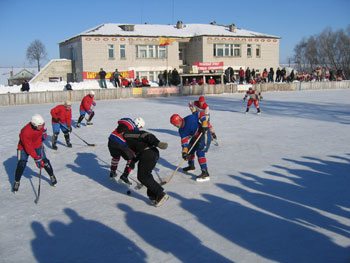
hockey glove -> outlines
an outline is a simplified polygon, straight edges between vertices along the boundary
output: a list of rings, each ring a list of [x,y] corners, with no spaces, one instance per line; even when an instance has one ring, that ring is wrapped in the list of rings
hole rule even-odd
[[[40,168],[44,167],[45,164],[44,163],[42,159],[42,158],[38,159],[35,159],[35,162],[38,168]]]
[[[200,126],[198,131],[200,132],[198,133],[206,133],[208,131],[209,127],[206,127]]]
[[[182,152],[182,158],[186,161],[188,161],[190,156],[187,152]]]
[[[157,146],[159,148],[165,150],[163,149],[167,149],[168,145],[168,143],[166,142],[159,142]]]
[[[44,129],[42,137],[42,141],[45,141],[47,138],[47,129]]]
[[[129,168],[133,170],[135,167],[135,163],[139,160],[135,157],[134,157],[129,164]]]

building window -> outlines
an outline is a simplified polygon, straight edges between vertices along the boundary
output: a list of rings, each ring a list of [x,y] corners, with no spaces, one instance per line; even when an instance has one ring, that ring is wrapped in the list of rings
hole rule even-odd
[[[261,49],[260,45],[256,45],[256,57],[261,57]]]
[[[241,55],[241,45],[239,44],[234,44],[234,57],[240,57]]]
[[[253,45],[249,44],[247,46],[247,57],[252,57],[252,46]]]
[[[240,44],[214,44],[214,48],[213,51],[214,57],[233,57],[231,56],[240,57],[241,55],[241,50],[240,52],[241,46]]]
[[[166,46],[150,45],[136,45],[136,57],[139,58],[166,58],[167,52]]]
[[[108,47],[108,57],[111,59],[115,58],[114,57],[114,45],[113,44],[109,44]]]
[[[126,47],[123,43],[123,45],[120,45],[120,57],[121,59],[126,58]]]
[[[214,44],[214,56],[218,56],[220,57],[224,56],[224,44]]]

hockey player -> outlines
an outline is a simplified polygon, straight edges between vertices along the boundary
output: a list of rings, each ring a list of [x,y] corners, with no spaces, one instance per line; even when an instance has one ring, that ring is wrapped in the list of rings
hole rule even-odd
[[[52,142],[52,149],[57,150],[57,146],[56,145],[58,136],[60,132],[61,129],[63,132],[67,146],[72,148],[72,144],[70,142],[70,137],[69,132],[71,132],[72,131],[71,122],[72,115],[71,110],[71,101],[67,100],[61,105],[59,105],[54,108],[50,111],[52,118],[52,127],[53,131]]]
[[[261,112],[259,104],[259,100],[262,100],[263,96],[262,98],[260,91],[257,95],[254,90],[250,87],[246,93],[244,98],[243,99],[244,102],[249,96],[249,99],[247,105],[246,113],[250,112],[249,111],[250,106],[251,106],[253,102],[254,104],[257,109],[257,113],[260,114]]]
[[[210,123],[210,112],[209,107],[205,101],[205,100],[204,96],[200,96],[198,100],[196,101],[192,101],[189,103],[189,107],[192,113],[198,112],[200,113],[199,116],[200,118],[204,117],[208,124],[208,126],[212,135],[212,138],[216,140],[217,138],[217,137]]]
[[[123,118],[118,121],[118,126],[111,134],[109,137],[109,141],[108,146],[110,153],[112,157],[110,171],[110,178],[112,179],[117,176],[116,172],[121,156],[127,161],[124,171],[120,178],[125,184],[131,185],[131,183],[128,179],[128,176],[131,170],[129,166],[132,158],[128,157],[128,151],[128,150],[123,148],[127,146],[125,141],[119,133],[118,130],[120,131],[122,129],[118,127],[124,125],[130,130],[135,130],[137,131],[145,127],[145,122],[140,116],[133,121],[133,120],[129,118]],[[127,153],[123,155],[122,152],[127,152]]]
[[[201,170],[201,174],[197,176],[196,181],[206,181],[210,180],[209,174],[207,168],[207,162],[205,154],[209,149],[211,142],[211,138],[210,132],[208,127],[208,123],[205,116],[199,118],[199,113],[195,113],[184,118],[182,118],[177,114],[173,114],[170,119],[170,123],[179,129],[179,134],[181,138],[182,154],[183,159],[188,161],[188,167],[183,168],[183,171],[187,172],[195,169],[194,163],[195,155],[196,153],[198,160]],[[200,134],[203,133],[197,143],[189,153],[189,151]]]
[[[159,158],[159,152],[156,147],[162,149],[166,149],[168,145],[166,142],[161,142],[152,134],[148,132],[144,131],[129,130],[129,129],[122,125],[121,126],[123,136],[127,144],[130,148],[135,154],[136,158],[134,157],[130,164],[130,167],[133,168],[135,162],[138,162],[138,166],[137,177],[140,182],[147,188],[147,196],[156,207],[161,206],[169,197],[164,191],[163,187],[155,181],[153,177],[152,172]]]
[[[86,125],[92,125],[91,121],[95,114],[95,113],[93,110],[92,106],[96,106],[96,104],[94,100],[94,95],[95,95],[94,91],[91,90],[83,99],[80,106],[80,116],[76,125],[77,128],[81,127],[80,126],[81,121],[84,119],[86,113],[87,114],[89,115],[88,121],[87,119]]]
[[[26,166],[28,158],[30,155],[34,160],[38,168],[44,168],[50,177],[52,186],[54,186],[57,182],[57,181],[54,175],[52,167],[49,160],[46,157],[43,145],[42,143],[47,137],[45,126],[45,123],[41,115],[36,114],[32,116],[31,120],[21,131],[19,135],[19,141],[17,151],[17,156],[18,160],[16,169],[15,174],[15,179],[13,187],[13,192],[17,192],[19,188],[20,184],[20,180]]]

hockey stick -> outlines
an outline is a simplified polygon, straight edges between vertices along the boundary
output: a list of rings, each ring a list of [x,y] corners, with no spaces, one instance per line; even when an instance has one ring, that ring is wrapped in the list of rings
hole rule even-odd
[[[42,172],[42,168],[40,168],[39,177],[39,183],[37,192],[37,196],[34,202],[36,203],[34,204],[38,204],[40,196],[41,182]]]
[[[40,196],[41,183],[42,171],[42,167],[40,167],[39,176],[39,183],[38,187],[37,196],[34,202],[36,203],[34,204],[38,204],[38,203]],[[43,155],[43,147],[44,147],[42,144],[41,153],[41,159]]]
[[[77,134],[75,132],[71,131],[71,133],[72,133],[86,144],[89,146],[97,147],[96,146],[98,145],[94,144],[91,144],[87,142],[83,139]],[[59,122],[61,126],[62,126],[68,130],[68,127],[62,123],[60,122]]]
[[[161,182],[161,185],[164,185],[168,183],[172,180],[173,177],[176,173],[185,160],[183,158],[180,163],[169,178],[169,180],[168,178],[165,182]],[[190,153],[201,137],[203,133],[203,131],[197,138],[195,142],[193,144],[188,152],[189,153]]]
[[[72,133],[86,144],[86,145],[95,147],[98,145],[94,144],[91,144],[87,142],[79,136],[79,135],[72,131],[71,133]]]

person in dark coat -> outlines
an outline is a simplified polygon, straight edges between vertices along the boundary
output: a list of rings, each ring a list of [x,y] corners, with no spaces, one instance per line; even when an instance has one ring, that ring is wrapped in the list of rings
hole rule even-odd
[[[180,84],[180,77],[178,72],[175,67],[174,70],[172,72],[172,79],[171,77],[172,81],[172,84],[177,86],[178,85]]]
[[[107,88],[107,86],[105,78],[107,73],[102,69],[104,68],[101,68],[99,74],[98,72],[100,79],[100,87],[103,88]]]
[[[22,83],[21,91],[24,92],[26,91],[29,92],[30,88],[29,84],[27,80],[23,80],[25,81]]]

